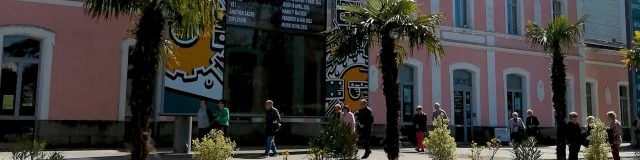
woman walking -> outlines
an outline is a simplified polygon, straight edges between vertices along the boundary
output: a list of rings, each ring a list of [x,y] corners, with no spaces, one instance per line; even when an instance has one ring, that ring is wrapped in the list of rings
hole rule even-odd
[[[229,127],[229,119],[230,117],[229,110],[226,106],[226,101],[224,100],[220,100],[218,103],[218,111],[216,115],[217,118],[215,120],[217,124],[216,125],[216,129],[221,130],[226,136],[228,125]]]
[[[537,140],[539,140],[540,135],[540,131],[538,127],[539,123],[539,122],[536,116],[534,116],[533,112],[530,108],[527,112],[526,125],[527,133],[527,137],[533,137]]]
[[[413,118],[413,124],[416,128],[416,135],[417,143],[417,147],[415,150],[418,152],[424,152],[424,147],[422,142],[424,137],[424,134],[427,130],[427,116],[423,111],[423,110],[422,106],[417,106],[416,109],[416,113]]]
[[[510,129],[510,133],[511,141],[517,143],[521,142],[522,140],[525,127],[524,128],[524,123],[521,118],[518,117],[518,113],[513,111],[511,120],[509,122]]]
[[[620,160],[619,151],[619,147],[622,141],[621,137],[622,133],[622,128],[620,122],[616,119],[617,117],[616,113],[612,111],[608,111],[607,115],[610,121],[609,130],[611,130],[612,135],[609,136],[613,139],[611,139],[611,144],[613,159],[616,160]]]
[[[569,114],[570,122],[568,122],[566,128],[567,126],[566,134],[568,139],[567,140],[569,144],[569,160],[578,160],[578,153],[579,153],[582,141],[581,134],[581,129],[579,123],[577,122],[578,118],[578,114],[576,112],[572,112]]]
[[[584,146],[588,148],[589,146],[590,141],[589,139],[591,134],[591,130],[593,129],[592,123],[593,125],[593,120],[596,118],[592,116],[588,116],[586,119],[587,123],[585,126],[585,131],[582,133],[584,138],[583,145]]]
[[[352,134],[355,134],[355,120],[354,115],[351,111],[351,109],[347,106],[349,105],[345,105],[342,109],[341,121],[351,130]]]
[[[210,132],[211,128],[211,123],[214,118],[214,117],[210,109],[208,108],[205,100],[201,100],[200,105],[200,109],[199,109],[197,117],[198,121],[198,138],[201,139],[205,137]]]

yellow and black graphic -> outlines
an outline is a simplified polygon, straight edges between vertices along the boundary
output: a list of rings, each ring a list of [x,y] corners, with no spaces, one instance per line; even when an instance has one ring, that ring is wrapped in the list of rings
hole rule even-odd
[[[165,69],[165,87],[182,92],[212,99],[218,100],[222,98],[223,85],[224,65],[225,31],[223,23],[219,27],[215,27],[210,37],[185,37],[175,34],[174,28],[170,28],[170,40],[178,47],[172,48],[173,56],[169,59]]]

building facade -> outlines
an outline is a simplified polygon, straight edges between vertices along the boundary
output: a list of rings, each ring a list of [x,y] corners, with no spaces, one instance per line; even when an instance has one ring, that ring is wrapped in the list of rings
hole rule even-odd
[[[624,12],[609,12],[625,8],[623,0],[417,0],[422,12],[430,14],[444,13],[446,18],[439,34],[445,46],[446,58],[442,61],[420,50],[406,60],[399,74],[402,105],[400,113],[404,132],[411,136],[410,122],[416,106],[422,105],[429,114],[434,103],[440,103],[453,121],[455,138],[460,142],[481,141],[493,136],[493,128],[507,126],[509,113],[516,112],[524,116],[530,108],[539,119],[545,136],[554,138],[549,65],[551,61],[548,55],[532,47],[524,39],[524,23],[530,21],[543,25],[551,21],[554,15],[566,14],[572,22],[584,15],[590,15],[585,26],[584,43],[577,44],[566,55],[568,79],[567,111],[578,113],[583,121],[589,115],[603,118],[608,110],[619,113],[623,126],[627,127],[635,118],[630,106],[628,71],[618,62],[624,57],[617,52],[627,41]],[[195,65],[176,67],[165,67],[165,74],[159,74],[155,101],[154,132],[158,143],[170,144],[173,132],[172,115],[188,115],[197,110],[198,99],[227,99],[232,115],[230,131],[239,142],[262,144],[254,139],[260,135],[264,101],[271,98],[284,117],[283,133],[292,144],[318,133],[326,116],[330,114],[334,104],[345,104],[357,110],[359,99],[368,99],[374,112],[377,136],[383,134],[386,109],[381,88],[382,79],[376,63],[377,46],[362,50],[342,61],[337,61],[326,55],[324,39],[295,29],[302,29],[301,25],[271,25],[259,22],[261,16],[277,13],[265,9],[260,11],[236,12],[228,15],[223,34],[218,34],[207,40],[169,38],[183,45],[176,51],[187,55],[193,53],[203,56],[192,60]],[[128,60],[129,50],[136,41],[125,34],[133,25],[129,18],[114,20],[93,19],[84,14],[81,0],[0,0],[0,41],[3,45],[2,68],[0,90],[3,94],[3,107],[0,112],[0,135],[4,135],[3,141],[9,141],[12,135],[20,133],[34,133],[53,145],[88,145],[121,146],[127,137],[128,97],[131,87],[128,72],[133,67]],[[321,16],[311,17],[306,30],[323,30],[318,24],[328,28],[348,25],[336,17],[345,12],[334,6],[354,3],[358,1],[337,0],[333,1],[318,1],[317,5],[326,7]],[[204,84],[207,89],[185,90],[188,82]],[[223,69],[211,68],[211,75],[206,68],[222,63]],[[232,0],[227,0],[228,14],[233,9]],[[196,80],[184,81],[189,75],[196,75]],[[204,66],[203,72],[195,71],[199,66]],[[201,73],[202,79],[198,80],[197,73]]]

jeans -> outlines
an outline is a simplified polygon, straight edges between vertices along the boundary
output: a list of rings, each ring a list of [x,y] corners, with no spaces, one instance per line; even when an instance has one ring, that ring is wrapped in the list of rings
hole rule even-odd
[[[275,136],[267,136],[266,146],[265,151],[265,155],[268,156],[270,150],[273,151],[274,155],[277,154],[275,142],[274,140]]]
[[[417,131],[416,134],[417,143],[417,147],[416,149],[420,150],[424,150],[423,141],[424,136],[424,132],[420,131]]]

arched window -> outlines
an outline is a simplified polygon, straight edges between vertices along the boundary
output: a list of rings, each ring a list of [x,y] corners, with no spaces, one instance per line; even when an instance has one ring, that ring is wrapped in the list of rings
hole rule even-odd
[[[7,35],[3,37],[2,45],[3,47],[1,66],[2,68],[0,76],[0,94],[2,94],[2,109],[0,109],[0,115],[5,116],[35,116],[37,89],[41,50],[41,40],[26,36],[16,35]]]

